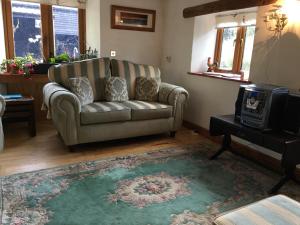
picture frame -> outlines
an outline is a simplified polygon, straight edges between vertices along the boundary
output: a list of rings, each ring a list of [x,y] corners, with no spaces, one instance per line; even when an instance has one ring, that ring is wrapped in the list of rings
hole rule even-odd
[[[130,30],[134,31],[138,31],[155,32],[156,18],[156,10],[145,9],[128,7],[113,5],[111,7],[111,28],[114,29]]]

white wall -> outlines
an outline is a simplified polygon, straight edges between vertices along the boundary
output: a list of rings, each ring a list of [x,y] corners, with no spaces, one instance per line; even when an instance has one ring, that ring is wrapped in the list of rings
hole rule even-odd
[[[265,14],[267,12],[272,9],[272,6],[267,6],[265,7],[260,7],[258,13],[257,22],[257,30],[256,34],[252,61],[250,78],[254,82],[262,82],[285,86],[297,90],[300,88],[300,75],[298,67],[300,60],[300,21],[294,21],[296,22],[289,21],[288,25],[284,30],[280,38],[274,37],[274,33],[267,30],[262,18]],[[300,2],[298,8],[297,10],[300,10]]]
[[[186,120],[205,128],[209,127],[210,117],[214,115],[231,114],[234,112],[234,105],[240,84],[235,82],[195,76],[187,75],[187,71],[193,69],[202,71],[203,67],[200,59],[210,52],[207,43],[214,49],[214,45],[210,44],[206,36],[212,33],[209,28],[211,25],[211,15],[205,18],[187,19],[182,18],[182,12],[184,8],[204,3],[204,1],[198,0],[183,1],[179,0],[166,0],[165,23],[165,29],[162,67],[164,72],[164,79],[172,83],[184,86],[190,92],[190,98],[185,115]],[[251,67],[250,80],[256,83],[265,82],[290,87],[288,88],[299,89],[300,85],[300,76],[298,67],[300,58],[300,20],[297,25],[290,23],[280,39],[273,39],[273,33],[266,30],[263,18],[266,12],[273,8],[271,6],[259,7],[257,18],[257,28]],[[274,157],[279,156],[268,150],[244,141],[238,140],[252,148]],[[201,49],[201,45],[193,44],[193,38],[200,38],[205,44],[202,46],[203,52],[199,53]],[[172,59],[171,64],[164,58],[170,55]],[[194,25],[202,27],[194,29]]]
[[[6,58],[5,45],[4,35],[3,20],[2,11],[2,7],[0,7],[0,64],[2,61],[2,60]],[[2,5],[2,0],[0,0],[0,6]]]
[[[187,19],[182,18],[183,9],[187,7],[206,3],[214,0],[190,0],[186,1],[176,0],[88,0],[87,9],[87,43],[93,47],[100,49],[101,56],[110,56],[110,50],[117,50],[117,58],[130,60],[139,63],[161,65],[163,73],[163,80],[185,87],[191,95],[184,119],[206,128],[209,126],[209,119],[212,115],[234,113],[234,104],[240,83],[209,78],[192,76],[187,74],[188,71],[205,71],[207,57],[213,56],[216,32],[214,28],[215,15],[210,15]],[[300,89],[300,77],[297,66],[300,56],[300,27],[290,23],[280,40],[272,37],[273,33],[266,30],[263,17],[273,6],[259,7],[257,19],[257,26],[250,78],[255,83],[264,82],[287,86],[294,89]],[[111,29],[110,18],[110,8],[112,4],[152,9],[157,10],[156,32],[146,32],[119,30]],[[167,56],[172,61],[166,61]]]
[[[214,56],[214,48],[216,41],[217,30],[216,29],[216,15],[214,14],[210,14],[212,15],[202,16],[196,17],[194,23],[193,45],[192,50],[191,67],[191,71],[196,72],[202,72],[207,71],[207,65],[208,57],[212,57],[213,60]]]
[[[126,59],[134,62],[147,64],[160,65],[161,61],[162,49],[163,25],[163,1],[159,0],[125,0],[100,0],[100,12],[99,9],[98,4],[90,2],[93,2],[97,0],[89,0],[87,14],[89,17],[91,12],[92,16],[97,14],[100,15],[100,19],[96,18],[90,18],[89,22],[92,30],[97,30],[96,34],[101,33],[97,40],[100,40],[100,52],[101,56],[110,56],[110,51],[113,50],[117,51],[117,58],[122,59]],[[156,32],[148,32],[134,31],[111,29],[111,5],[117,5],[131,7],[150,9],[156,10],[157,15],[156,20]],[[91,33],[87,33],[88,37],[88,42],[94,43],[98,42],[93,37],[94,32]],[[97,5],[95,10],[94,4]]]
[[[207,56],[212,56],[214,50],[215,40],[213,37],[214,32],[211,27],[213,20],[212,16],[194,18],[184,19],[182,15],[183,9],[190,6],[201,4],[208,1],[194,0],[187,1],[177,0],[166,0],[165,15],[165,32],[163,46],[163,58],[162,62],[163,76],[163,80],[183,86],[189,91],[190,97],[187,109],[185,113],[185,120],[189,121],[203,127],[208,128],[211,115],[226,114],[234,113],[234,105],[238,90],[240,84],[235,82],[220,80],[189,75],[186,72],[191,71],[191,67],[197,68],[197,62],[200,70],[204,68],[203,61],[207,60]],[[194,32],[195,23],[198,24],[198,29],[205,34],[197,37],[204,41],[203,46],[193,44],[193,38],[200,34]],[[171,55],[171,64],[164,58]],[[192,64],[192,54],[194,59]],[[209,40],[210,36],[213,39]],[[196,61],[199,57],[199,62]]]

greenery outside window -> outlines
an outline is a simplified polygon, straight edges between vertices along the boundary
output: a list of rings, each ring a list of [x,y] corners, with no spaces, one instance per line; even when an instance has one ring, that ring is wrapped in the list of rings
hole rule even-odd
[[[85,39],[86,34],[85,17],[85,9],[81,9],[70,7],[65,7],[20,1],[12,0],[2,0],[2,5],[4,24],[6,51],[6,58],[11,59],[18,56],[23,57],[31,53],[35,59],[47,61],[54,56],[66,52],[72,57],[85,53],[86,40]]]
[[[78,9],[74,8],[58,6],[52,6],[53,18],[53,26],[54,40],[54,44],[55,48],[54,49],[55,55],[59,55],[64,53],[68,53],[68,55],[74,58],[78,57],[79,53],[79,25],[78,27],[79,22]]]
[[[254,43],[255,29],[255,25],[249,26],[217,28],[217,35],[214,60],[218,63],[218,67],[215,72],[227,73],[238,74],[244,77],[249,77],[250,66],[251,62],[253,47]]]

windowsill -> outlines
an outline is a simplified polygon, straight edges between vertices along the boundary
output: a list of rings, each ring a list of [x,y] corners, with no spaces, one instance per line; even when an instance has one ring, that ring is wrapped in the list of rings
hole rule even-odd
[[[248,80],[242,79],[240,75],[236,74],[228,74],[222,73],[204,72],[188,72],[189,75],[191,75],[205,77],[211,78],[224,80],[236,82],[241,83],[247,84],[251,84],[252,82]]]

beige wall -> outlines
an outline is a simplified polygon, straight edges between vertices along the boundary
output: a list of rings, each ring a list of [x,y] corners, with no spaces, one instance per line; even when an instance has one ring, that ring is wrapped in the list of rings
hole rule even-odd
[[[98,38],[101,47],[100,50],[101,56],[110,56],[110,51],[113,50],[117,51],[117,58],[121,59],[125,59],[139,63],[158,65],[160,65],[162,52],[163,20],[163,1],[159,0],[118,0],[101,0],[100,3],[100,22],[98,18],[91,18],[89,22],[93,24],[93,29],[98,29],[100,34]],[[156,28],[156,32],[145,32],[121,30],[111,29],[111,5],[117,5],[141,8],[152,9],[156,10],[157,15]],[[93,43],[96,40],[92,37],[88,37],[88,41]],[[89,11],[93,11],[93,6],[91,6],[87,14],[89,16]],[[89,0],[90,3],[97,0]]]
[[[86,20],[87,46],[91,46],[94,50],[95,47],[98,51],[101,49],[101,41],[100,29],[101,25],[100,14],[100,1],[98,0],[90,0],[87,2],[86,9],[87,13]]]

